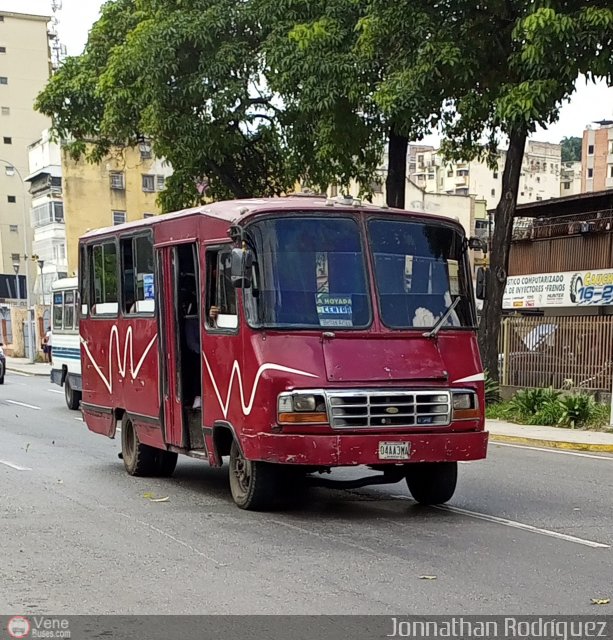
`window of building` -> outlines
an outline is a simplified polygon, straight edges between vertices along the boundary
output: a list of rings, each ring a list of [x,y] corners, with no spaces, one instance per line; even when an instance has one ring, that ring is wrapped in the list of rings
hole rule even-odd
[[[540,183],[541,180],[539,176],[536,177],[536,182],[539,183]]]
[[[228,248],[208,250],[206,256],[207,272],[206,295],[206,321],[208,330],[227,330],[234,331],[238,326],[238,319],[236,303],[236,290],[231,281],[231,254]],[[219,311],[214,320],[210,316],[210,311],[213,306]]]
[[[149,218],[154,217],[155,214],[151,213],[144,213],[143,216],[144,220],[145,219]]]
[[[498,179],[499,174],[497,170],[494,170],[493,173],[493,177],[494,179]]]
[[[124,174],[121,172],[110,172],[110,185],[111,189],[116,190],[125,190],[125,185]]]
[[[2,106],[0,111],[2,116],[6,116],[10,115],[10,107],[4,106]]]
[[[5,167],[5,172],[7,176],[14,176],[15,174],[15,169],[13,166],[7,165]]]
[[[55,223],[64,223],[63,202],[51,201],[37,206],[32,209],[32,223],[34,227],[40,227]]]
[[[546,172],[547,170],[547,162],[543,162],[543,171]]]
[[[594,153],[594,145],[588,145],[588,155],[593,155]]]
[[[11,256],[11,261],[15,264],[19,263],[21,258],[20,254],[18,253],[12,253]]]
[[[16,203],[16,196],[12,195],[8,195],[7,198],[8,203]]]
[[[613,155],[613,140],[612,140],[610,141],[609,142],[609,154]]]
[[[494,197],[495,197],[496,193],[495,187],[494,189],[491,189],[491,196]]]
[[[152,151],[151,146],[149,142],[144,142],[139,145],[141,159],[143,160],[152,158]]]
[[[151,235],[126,238],[121,240],[121,251],[122,263],[121,268],[123,276],[122,301],[123,312],[129,314],[142,313],[151,313],[155,312],[154,283],[154,260],[153,241]]]
[[[116,246],[112,241],[93,246],[91,253],[92,291],[93,298],[92,315],[101,315],[116,314],[118,310],[118,263]]]
[[[0,22],[4,22],[4,16],[0,16]]]
[[[143,192],[151,192],[155,191],[155,175],[142,175],[142,188]]]
[[[370,183],[370,187],[373,193],[376,194],[382,194],[383,192],[383,186],[380,182],[374,181]]]
[[[120,225],[125,223],[126,221],[126,212],[124,211],[113,211],[113,225]]]
[[[593,178],[593,168],[588,168],[587,171],[587,177],[589,178]]]
[[[4,76],[0,76],[0,85],[7,85],[8,83],[8,78]]]
[[[420,166],[423,166],[424,162],[424,156],[423,154],[419,154],[418,156],[417,154],[417,161]]]
[[[13,233],[18,233],[18,225],[11,224],[10,227],[10,232]]]
[[[164,175],[157,175],[156,178],[156,187],[158,191],[161,191],[165,189],[165,183],[166,179]]]
[[[5,46],[0,46],[0,54],[5,54],[7,50]]]
[[[448,170],[447,174],[447,178],[448,177],[450,178],[453,177],[453,170]]]
[[[565,190],[569,190],[571,187],[571,183],[569,182],[564,182],[563,185],[563,187]]]
[[[609,167],[609,177],[612,178],[613,178],[613,164],[610,164]]]
[[[12,138],[10,137],[5,137],[7,136],[3,137],[3,143],[8,145],[12,144]]]

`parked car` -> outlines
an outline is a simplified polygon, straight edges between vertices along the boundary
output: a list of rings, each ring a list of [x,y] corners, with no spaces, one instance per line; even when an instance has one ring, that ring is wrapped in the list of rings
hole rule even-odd
[[[4,344],[0,343],[0,384],[4,384],[4,379],[6,367],[6,361],[3,349],[3,345]]]

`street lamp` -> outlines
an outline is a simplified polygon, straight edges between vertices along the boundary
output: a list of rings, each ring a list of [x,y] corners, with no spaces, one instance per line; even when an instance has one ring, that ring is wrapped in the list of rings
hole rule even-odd
[[[28,342],[30,354],[29,359],[32,364],[35,360],[34,322],[34,314],[31,306],[30,285],[30,281],[28,263],[28,246],[27,242],[28,226],[27,221],[28,217],[27,204],[27,200],[25,182],[20,172],[12,163],[0,158],[1,163],[14,170],[21,182],[23,193],[23,238],[25,267],[26,287],[26,302],[28,318],[27,322],[28,330]],[[18,281],[18,275],[16,270],[16,276]],[[19,285],[18,287],[18,296],[19,294]],[[13,266],[15,270],[15,262]]]
[[[44,281],[43,274],[44,260],[42,259],[38,259],[38,264],[40,269],[41,283],[41,284],[42,306],[45,307],[45,300]]]
[[[19,275],[20,265],[19,259],[14,259],[13,262],[13,266],[16,278],[16,295],[15,297],[18,302],[20,299]]]

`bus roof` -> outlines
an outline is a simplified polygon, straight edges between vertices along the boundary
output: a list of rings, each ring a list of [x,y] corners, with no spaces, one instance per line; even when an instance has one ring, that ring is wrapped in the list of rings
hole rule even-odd
[[[76,289],[78,286],[78,277],[72,277],[70,278],[64,278],[56,280],[52,284],[52,291],[65,290]]]
[[[332,198],[298,195],[292,195],[276,198],[261,198],[221,201],[175,212],[104,228],[92,230],[82,235],[84,239],[101,235],[120,233],[126,230],[135,230],[171,220],[194,215],[202,215],[224,221],[230,225],[237,224],[246,217],[260,213],[270,213],[288,211],[320,211],[328,208],[336,210],[351,210],[355,212],[370,213],[376,212],[400,214],[418,216],[422,218],[431,218],[435,221],[455,223],[458,227],[462,226],[457,218],[452,218],[424,211],[414,211],[394,209],[384,206],[378,206],[355,199],[342,197]]]

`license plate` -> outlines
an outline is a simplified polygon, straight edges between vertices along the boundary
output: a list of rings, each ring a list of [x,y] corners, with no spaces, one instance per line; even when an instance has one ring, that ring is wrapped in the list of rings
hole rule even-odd
[[[379,459],[384,460],[408,460],[410,457],[410,448],[411,450],[410,442],[379,442]]]

